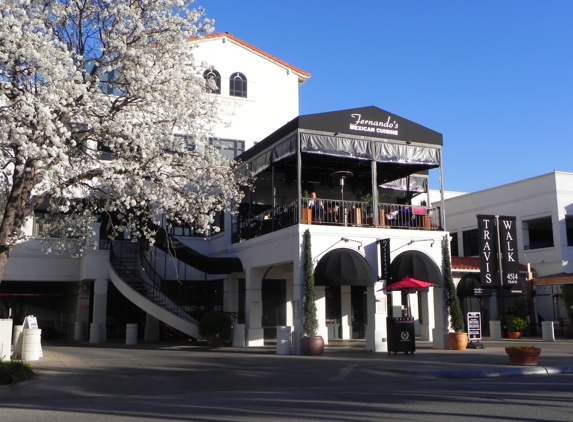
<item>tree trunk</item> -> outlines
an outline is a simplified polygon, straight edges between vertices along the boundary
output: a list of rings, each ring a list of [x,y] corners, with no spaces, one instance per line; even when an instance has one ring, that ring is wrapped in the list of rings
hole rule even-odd
[[[25,219],[37,206],[36,201],[30,202],[32,190],[35,184],[34,175],[34,171],[26,171],[20,172],[15,170],[14,172],[12,188],[7,198],[3,216],[0,226],[0,281],[1,281],[8,261],[9,255],[14,245],[18,238],[24,223]]]
[[[9,249],[8,251],[4,251],[0,252],[0,283],[3,278],[3,277],[8,260],[9,254]]]

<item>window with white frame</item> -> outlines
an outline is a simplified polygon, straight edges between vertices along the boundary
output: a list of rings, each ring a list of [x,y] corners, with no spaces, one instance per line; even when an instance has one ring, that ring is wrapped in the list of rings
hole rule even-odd
[[[209,69],[204,72],[203,75],[207,83],[206,84],[207,91],[216,94],[221,94],[221,77],[218,71],[214,69]]]
[[[240,97],[247,98],[247,79],[243,73],[236,72],[231,75],[230,80],[230,96]]]

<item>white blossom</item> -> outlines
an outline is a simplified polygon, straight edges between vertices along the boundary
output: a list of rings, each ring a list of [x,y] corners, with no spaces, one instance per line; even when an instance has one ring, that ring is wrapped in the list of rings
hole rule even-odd
[[[41,204],[52,199],[52,211],[77,215],[69,219],[70,225],[89,238],[86,226],[94,215],[112,213],[117,216],[115,230],[129,230],[151,238],[154,233],[144,226],[147,220],[159,215],[207,229],[216,212],[230,210],[240,201],[240,185],[233,168],[208,142],[213,126],[224,119],[218,111],[216,97],[208,92],[199,66],[195,65],[190,38],[211,32],[213,22],[204,18],[203,9],[191,9],[192,0],[4,0],[0,6],[0,149],[2,159],[0,190],[6,194],[0,205],[3,216],[0,228],[0,276],[5,264],[1,255],[9,251],[25,219]],[[188,150],[187,140],[173,133],[190,134],[197,148]],[[90,242],[77,246],[73,253],[78,255]],[[103,93],[102,88],[113,87],[114,94]]]

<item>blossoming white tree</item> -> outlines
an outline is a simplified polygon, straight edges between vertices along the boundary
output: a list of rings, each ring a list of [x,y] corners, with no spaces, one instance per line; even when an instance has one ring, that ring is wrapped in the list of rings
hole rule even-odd
[[[189,38],[210,32],[212,22],[206,19],[202,9],[191,9],[191,0],[4,0],[0,6],[0,134],[1,170],[0,279],[3,273],[11,250],[18,239],[25,220],[42,204],[50,203],[52,212],[68,216],[65,220],[80,229],[81,239],[89,237],[85,224],[97,214],[114,213],[116,230],[128,229],[137,235],[153,237],[153,230],[146,229],[148,221],[159,215],[206,230],[216,212],[230,209],[240,198],[239,184],[232,167],[208,142],[210,131],[218,118],[215,97],[209,94],[200,67],[194,63]],[[188,148],[190,136],[195,148]],[[191,135],[185,138],[174,133]]]

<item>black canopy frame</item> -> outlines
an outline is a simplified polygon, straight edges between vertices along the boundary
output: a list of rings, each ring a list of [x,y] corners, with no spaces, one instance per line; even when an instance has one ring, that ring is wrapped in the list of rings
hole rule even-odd
[[[242,162],[238,171],[253,176],[255,190],[247,195],[244,202],[248,209],[249,216],[256,214],[257,210],[290,204],[301,212],[303,190],[312,191],[319,187],[340,191],[339,181],[330,175],[343,170],[353,173],[353,177],[347,182],[350,189],[344,189],[356,197],[370,195],[373,210],[377,208],[379,189],[385,190],[404,191],[406,203],[422,189],[427,189],[427,175],[429,170],[441,167],[442,135],[424,127],[375,107],[355,109],[297,117],[237,158]],[[302,221],[299,214],[294,221]],[[390,126],[399,130],[385,129]],[[331,195],[332,200],[340,196]]]

